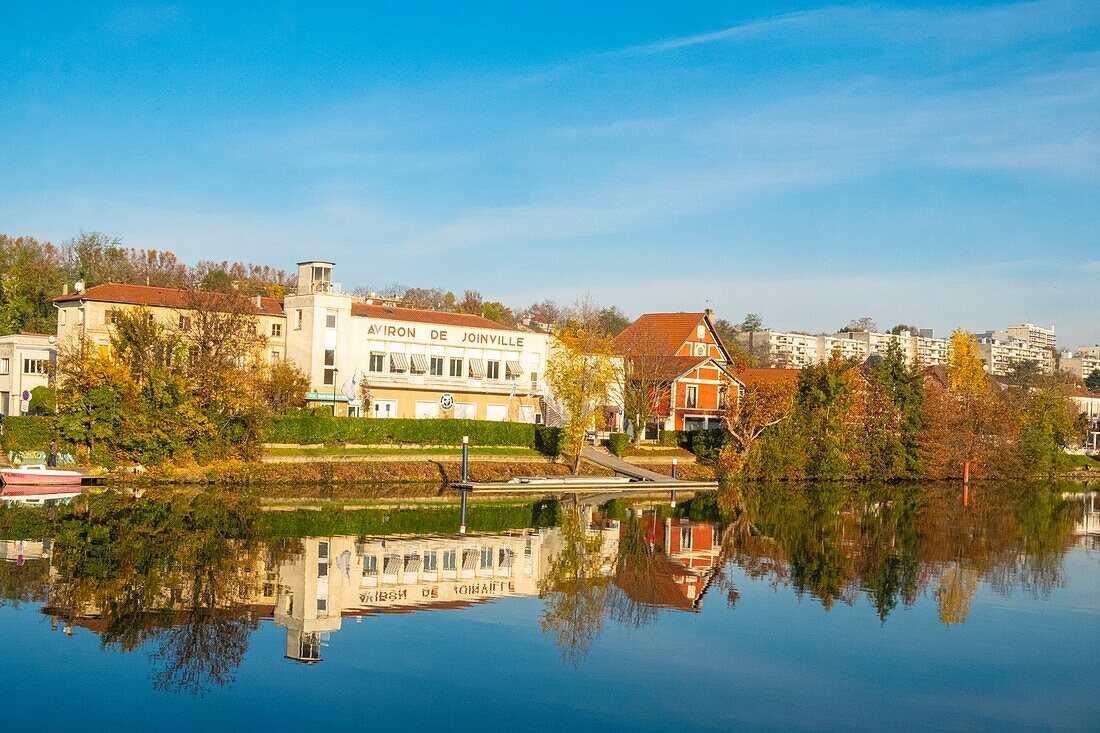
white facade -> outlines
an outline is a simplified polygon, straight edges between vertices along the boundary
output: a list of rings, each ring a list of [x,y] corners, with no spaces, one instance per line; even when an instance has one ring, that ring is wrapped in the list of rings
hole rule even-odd
[[[909,332],[894,334],[871,332],[843,332],[831,335],[813,335],[772,331],[765,331],[752,334],[752,348],[764,353],[768,366],[784,368],[801,368],[826,361],[837,350],[845,358],[865,359],[872,354],[885,354],[891,342],[898,344],[908,363],[929,366],[947,363],[950,342],[946,339],[915,335]],[[750,342],[749,334],[743,333],[738,336],[742,344],[748,346]]]
[[[1029,343],[1030,345],[1042,348],[1053,349],[1056,347],[1056,334],[1052,325],[1050,328],[1045,328],[1028,323],[1010,326],[1005,331],[1013,338]]]
[[[978,335],[978,356],[984,363],[988,372],[994,376],[1006,376],[1016,363],[1028,361],[1036,363],[1043,374],[1051,374],[1054,370],[1054,357],[1051,348],[1038,346],[1012,336],[1007,331],[996,331]]]
[[[0,337],[0,415],[26,415],[29,409],[29,401],[23,399],[24,393],[30,393],[35,387],[48,386],[56,359],[55,337],[41,334],[11,334]]]
[[[310,378],[309,403],[334,405],[338,412],[364,416],[414,418],[445,417],[536,422],[541,414],[540,399],[545,393],[544,377],[550,338],[546,333],[509,329],[477,316],[410,309],[358,299],[342,292],[331,282],[332,262],[300,262],[298,292],[285,298],[287,357]]]

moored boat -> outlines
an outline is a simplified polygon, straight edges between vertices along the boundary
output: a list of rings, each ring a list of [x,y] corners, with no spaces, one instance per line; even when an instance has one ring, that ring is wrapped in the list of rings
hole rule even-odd
[[[0,480],[6,486],[80,486],[83,476],[79,472],[49,468],[42,464],[33,464],[14,468],[0,469]]]

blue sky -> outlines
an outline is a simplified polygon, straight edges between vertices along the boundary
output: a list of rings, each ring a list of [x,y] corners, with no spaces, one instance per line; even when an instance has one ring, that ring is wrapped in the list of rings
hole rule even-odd
[[[869,314],[885,327],[903,321],[944,331],[957,326],[980,330],[1025,321],[1057,326],[1062,346],[1100,342],[1100,3],[1059,0],[997,4],[623,3],[381,3],[364,1],[307,7],[281,3],[225,4],[9,3],[0,8],[5,44],[0,70],[0,231],[60,241],[85,228],[120,236],[129,246],[173,249],[185,259],[241,259],[290,268],[299,258],[331,258],[345,287],[391,283],[475,290],[517,306],[550,296],[567,302],[586,294],[630,312],[712,308],[732,320],[757,310],[769,326],[817,331]]]

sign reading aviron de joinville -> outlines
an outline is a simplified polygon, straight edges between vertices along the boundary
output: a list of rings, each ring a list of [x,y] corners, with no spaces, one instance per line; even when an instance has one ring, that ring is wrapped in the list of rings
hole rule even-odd
[[[449,343],[458,343],[473,346],[492,346],[522,348],[524,344],[524,337],[513,334],[503,333],[480,334],[475,332],[465,331],[453,334],[445,329],[434,329],[427,329],[430,341]],[[372,324],[367,329],[367,336],[375,336],[413,339],[417,339],[417,328],[413,326],[403,326]]]

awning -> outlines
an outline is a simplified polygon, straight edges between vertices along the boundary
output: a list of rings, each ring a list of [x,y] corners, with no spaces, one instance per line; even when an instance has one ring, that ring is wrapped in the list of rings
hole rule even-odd
[[[408,363],[406,355],[403,353],[390,353],[391,372],[402,372],[406,371],[408,367]]]
[[[426,355],[417,353],[411,354],[412,370],[417,373],[426,373],[428,370],[428,363]]]
[[[473,358],[469,360],[469,377],[476,379],[483,379],[485,376],[485,365],[483,359]]]
[[[511,378],[517,378],[523,375],[523,370],[519,361],[510,360],[506,362],[506,375]]]

